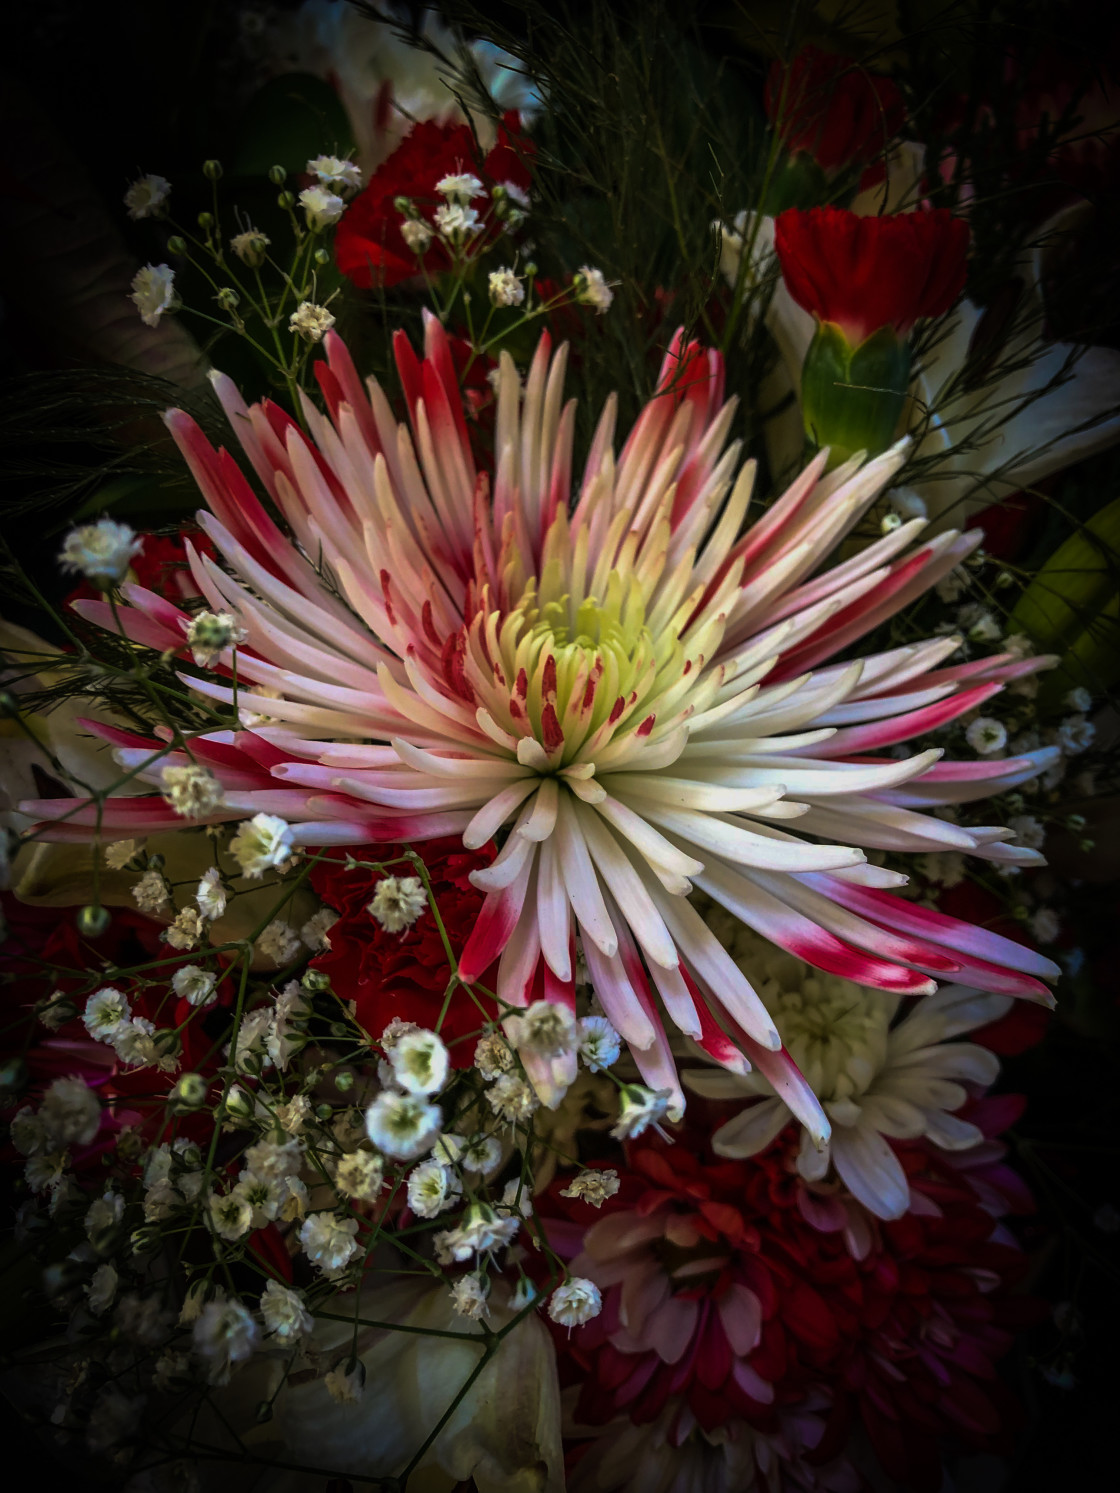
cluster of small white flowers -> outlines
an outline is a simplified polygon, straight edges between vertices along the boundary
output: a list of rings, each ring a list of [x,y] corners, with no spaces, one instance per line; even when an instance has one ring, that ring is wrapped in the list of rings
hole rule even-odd
[[[344,1196],[363,1201],[374,1201],[379,1196],[384,1184],[384,1164],[381,1157],[369,1150],[359,1149],[344,1154],[337,1163],[334,1174],[335,1185]]]
[[[366,910],[387,933],[398,933],[411,926],[428,908],[427,894],[420,878],[414,876],[404,877],[387,876],[379,880]]]
[[[970,603],[960,609],[957,615],[957,624],[972,642],[991,642],[1000,638],[1002,629],[989,610],[978,603]]]
[[[523,304],[526,292],[522,278],[518,276],[512,268],[505,267],[490,273],[488,283],[489,293],[492,304],[498,308],[514,307]]]
[[[652,1125],[656,1127],[659,1121],[666,1116],[672,1094],[667,1090],[653,1091],[641,1085],[624,1085],[619,1094],[620,1109],[618,1121],[611,1131],[612,1136],[619,1139],[639,1137]]]
[[[480,1320],[488,1314],[489,1282],[484,1272],[472,1272],[458,1278],[452,1285],[449,1291],[454,1309],[460,1315],[471,1320]]]
[[[433,1159],[428,1159],[417,1166],[408,1177],[407,1194],[410,1208],[417,1217],[426,1219],[435,1217],[456,1202],[462,1191],[462,1184],[451,1167]]]
[[[1094,724],[1081,714],[1075,714],[1063,720],[1058,727],[1057,742],[1065,756],[1077,755],[1087,750],[1093,743],[1096,732]]]
[[[404,1093],[387,1090],[379,1095],[367,1109],[365,1117],[366,1132],[371,1142],[385,1154],[400,1160],[410,1160],[431,1149],[442,1125],[442,1115],[438,1106],[430,1103],[420,1094]]]
[[[314,953],[329,951],[332,945],[328,936],[330,928],[339,920],[339,914],[329,907],[322,907],[302,925],[299,931],[302,942]]]
[[[571,1277],[553,1292],[548,1305],[549,1316],[560,1325],[570,1328],[582,1325],[600,1314],[602,1307],[602,1298],[598,1287],[589,1278]]]
[[[315,1323],[299,1292],[274,1280],[269,1280],[260,1299],[260,1313],[267,1335],[285,1343],[295,1341],[311,1332]]]
[[[612,1169],[583,1170],[572,1179],[567,1188],[561,1190],[560,1196],[583,1201],[596,1208],[600,1208],[604,1201],[618,1193],[620,1185],[618,1173]]]
[[[172,924],[163,933],[161,938],[173,948],[179,950],[192,950],[198,945],[205,933],[204,920],[199,911],[191,907],[185,907],[178,912]]]
[[[432,228],[421,219],[405,218],[401,224],[400,230],[402,238],[409,249],[417,255],[423,255],[430,245],[433,235]]]
[[[511,1124],[521,1123],[530,1117],[539,1107],[540,1102],[531,1085],[515,1073],[502,1073],[486,1091],[486,1099],[491,1108],[499,1118]]]
[[[454,1262],[463,1263],[475,1255],[490,1254],[507,1246],[521,1227],[521,1218],[513,1214],[502,1216],[488,1204],[476,1202],[469,1207],[457,1227],[434,1234],[433,1241],[437,1262],[444,1265]]]
[[[254,1317],[241,1302],[234,1300],[215,1300],[203,1306],[193,1325],[193,1345],[196,1355],[204,1361],[210,1384],[221,1385],[228,1383],[233,1365],[249,1358],[259,1345],[260,1329]]]
[[[186,964],[176,970],[171,980],[172,987],[178,997],[186,1000],[191,1006],[202,1007],[213,1004],[217,1000],[216,979],[213,974],[196,965]]]
[[[264,264],[271,241],[260,229],[250,226],[231,238],[230,247],[233,253],[244,263],[251,268],[259,268]]]
[[[357,163],[351,160],[325,154],[306,161],[306,172],[316,176],[321,186],[332,189],[344,197],[351,196],[362,188],[362,173]]]
[[[255,947],[259,954],[273,962],[276,966],[281,967],[291,963],[300,953],[302,945],[299,935],[293,927],[283,919],[274,919],[263,931],[256,941]]]
[[[577,301],[591,307],[599,314],[603,314],[610,308],[614,298],[613,291],[600,270],[584,265],[575,275],[573,283]]]
[[[456,202],[447,202],[439,206],[434,213],[435,226],[443,238],[458,246],[481,231],[482,226],[478,212],[472,207]]]
[[[170,891],[165,879],[159,870],[153,868],[145,871],[132,888],[132,895],[139,909],[146,913],[155,913],[170,903]]]
[[[127,524],[104,518],[92,524],[80,526],[66,536],[59,560],[62,569],[78,573],[95,585],[110,586],[123,579],[133,558],[141,551],[143,542]]]
[[[200,917],[207,921],[215,921],[225,913],[228,899],[226,891],[222,883],[221,874],[217,867],[211,867],[205,872],[198,885],[196,896]]]
[[[339,221],[345,210],[346,204],[343,198],[320,184],[305,189],[299,193],[299,202],[304,211],[308,228],[315,232],[331,226]]]
[[[998,720],[993,717],[980,716],[973,720],[966,729],[966,739],[969,746],[981,756],[992,756],[1005,748],[1008,739],[1006,727]]]
[[[112,870],[124,870],[140,852],[143,842],[133,839],[129,839],[111,843],[104,851],[105,865]]]
[[[354,1218],[339,1219],[335,1213],[323,1211],[309,1215],[301,1227],[299,1236],[302,1247],[309,1260],[329,1279],[336,1279],[343,1274],[349,1262],[359,1249],[355,1238],[359,1222]]]
[[[310,343],[318,343],[335,324],[335,317],[325,306],[304,300],[289,318],[289,330],[294,334],[301,336]]]
[[[179,766],[163,767],[161,774],[162,795],[165,802],[181,817],[192,819],[203,819],[224,803],[224,791],[220,782],[210,770],[194,762]]]

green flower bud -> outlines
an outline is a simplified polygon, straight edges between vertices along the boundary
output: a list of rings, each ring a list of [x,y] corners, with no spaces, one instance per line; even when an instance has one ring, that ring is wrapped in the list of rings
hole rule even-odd
[[[214,216],[209,212],[205,211],[198,214],[197,222],[199,227],[208,233],[214,227]]]
[[[909,345],[897,337],[891,327],[883,327],[857,347],[852,347],[837,324],[823,322],[818,325],[802,369],[802,410],[806,432],[818,447],[830,447],[830,467],[835,467],[862,449],[873,457],[887,448],[894,440],[906,398],[911,360]]]
[[[187,243],[180,235],[174,235],[169,238],[167,246],[169,253],[176,255],[184,255],[187,251]]]
[[[203,173],[210,181],[217,181],[223,176],[223,169],[220,162],[215,159],[209,159],[203,163]]]
[[[327,991],[331,988],[330,976],[324,972],[309,968],[302,977],[301,984],[306,991],[313,993],[319,993]]]
[[[198,1109],[205,1105],[208,1097],[208,1085],[206,1080],[201,1074],[191,1072],[181,1076],[175,1086],[172,1097],[174,1106],[186,1110]]]
[[[279,194],[277,199],[278,205],[281,209],[288,210],[294,207],[296,200],[295,195],[289,191],[284,191]]]
[[[287,178],[287,171],[282,165],[273,165],[268,172],[268,180],[275,186],[283,186]]]
[[[80,934],[84,937],[91,938],[96,938],[105,933],[110,924],[110,913],[105,907],[95,904],[88,904],[80,909],[76,918],[76,925]]]
[[[223,287],[217,294],[216,299],[221,308],[226,311],[234,311],[240,302],[240,298],[237,292],[231,287]]]

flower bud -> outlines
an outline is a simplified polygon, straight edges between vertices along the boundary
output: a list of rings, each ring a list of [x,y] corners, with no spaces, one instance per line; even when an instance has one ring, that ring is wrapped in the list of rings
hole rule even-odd
[[[309,968],[304,974],[300,982],[304,989],[312,993],[319,993],[327,991],[331,988],[330,976],[324,972]]]
[[[237,292],[230,286],[220,288],[216,298],[219,305],[224,311],[234,311],[240,302],[240,298]]]
[[[287,178],[287,171],[282,165],[273,165],[268,172],[268,179],[271,184],[278,187],[283,186]]]
[[[283,191],[278,195],[277,202],[280,209],[289,210],[294,207],[296,200],[295,194],[289,191]]]
[[[837,324],[821,321],[811,342],[802,371],[802,408],[806,432],[818,446],[831,448],[831,466],[839,465],[860,449],[876,456],[892,443],[903,409],[908,385],[911,355],[908,343],[900,339],[889,325],[881,328],[860,344],[853,347]]]
[[[355,1081],[353,1072],[348,1070],[344,1070],[335,1075],[335,1085],[338,1090],[344,1093],[349,1091],[353,1086]]]
[[[219,180],[223,174],[223,169],[220,162],[215,159],[209,159],[204,162],[202,170],[207,179],[214,181]]]
[[[145,1225],[133,1231],[130,1236],[130,1244],[132,1252],[135,1256],[142,1256],[153,1253],[160,1247],[160,1229],[158,1224],[153,1223]]]
[[[161,1058],[168,1057],[177,1057],[182,1050],[182,1043],[178,1032],[173,1028],[159,1029],[154,1035],[153,1040],[156,1051]]]
[[[321,266],[325,266],[330,262],[331,256],[328,250],[322,247],[315,250],[313,257],[315,263]]]
[[[184,255],[187,251],[187,243],[180,235],[174,235],[168,239],[167,247],[168,252],[174,255]]]
[[[110,925],[110,914],[107,908],[96,904],[87,904],[80,909],[76,918],[76,925],[79,932],[83,937],[96,938],[104,934]]]
[[[199,213],[197,220],[198,226],[203,230],[208,233],[214,225],[214,217],[209,211],[204,211]]]
[[[247,1120],[253,1117],[255,1110],[253,1098],[239,1085],[235,1084],[230,1087],[226,1100],[226,1112],[228,1117],[235,1120]]]

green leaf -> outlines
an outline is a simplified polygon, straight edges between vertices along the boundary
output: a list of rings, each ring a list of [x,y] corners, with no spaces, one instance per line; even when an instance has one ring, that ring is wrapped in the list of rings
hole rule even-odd
[[[266,176],[271,166],[282,165],[290,174],[304,171],[308,159],[323,153],[347,154],[354,142],[345,111],[334,90],[322,80],[309,74],[292,73],[270,80],[252,99],[245,114],[232,170],[238,176]]]

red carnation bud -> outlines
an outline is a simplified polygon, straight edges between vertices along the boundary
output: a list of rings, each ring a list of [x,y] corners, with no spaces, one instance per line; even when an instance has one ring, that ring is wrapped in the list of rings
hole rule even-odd
[[[840,208],[822,207],[805,211],[790,209],[776,220],[775,246],[787,288],[795,301],[822,321],[837,324],[850,344],[856,347],[882,327],[891,327],[898,338],[906,338],[918,320],[947,313],[965,286],[969,225],[942,209],[877,217],[863,217]]]
[[[849,59],[806,45],[788,65],[776,60],[770,69],[764,93],[764,108],[789,154],[807,153],[825,172],[833,172],[845,166],[870,162],[882,153],[903,122],[905,110],[901,94],[891,79],[867,72]]]

